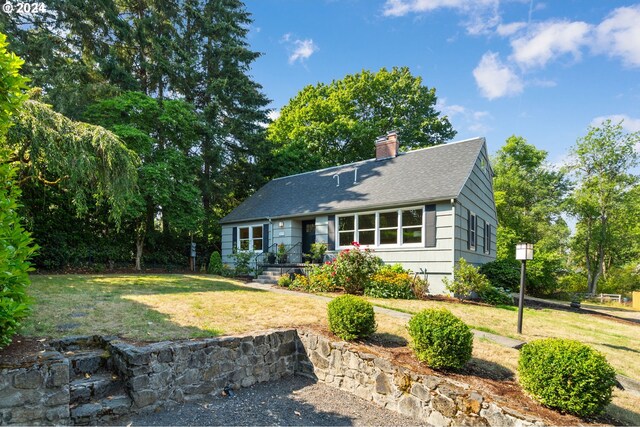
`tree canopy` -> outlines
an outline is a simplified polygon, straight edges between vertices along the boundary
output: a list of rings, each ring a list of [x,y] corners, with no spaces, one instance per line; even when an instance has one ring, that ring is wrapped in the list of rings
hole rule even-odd
[[[511,136],[494,156],[493,161],[495,199],[498,218],[497,241],[497,259],[515,260],[515,244],[521,242],[530,242],[535,244],[536,254],[533,261],[529,263],[530,292],[541,293],[555,289],[556,283],[555,274],[565,266],[565,250],[570,231],[562,216],[564,199],[568,188],[568,182],[563,173],[552,169],[547,163],[547,152],[538,149],[521,137]]]
[[[586,270],[588,291],[595,294],[600,279],[606,276],[609,267],[622,264],[629,259],[619,248],[624,247],[626,242],[630,243],[628,231],[632,231],[628,215],[638,211],[637,185],[639,177],[631,171],[638,165],[639,155],[635,148],[640,142],[640,132],[625,133],[621,123],[613,124],[609,119],[600,126],[590,126],[587,135],[579,139],[571,151],[569,169],[577,183],[569,201],[569,210],[577,220],[576,232],[571,242],[575,259]]]
[[[376,72],[364,71],[327,84],[321,83],[303,88],[281,111],[279,117],[268,127],[268,138],[272,145],[273,165],[269,172],[273,177],[348,163],[373,157],[375,152],[375,138],[392,130],[397,131],[401,139],[401,148],[406,150],[440,144],[454,137],[456,133],[446,116],[441,116],[435,108],[437,99],[435,89],[424,86],[420,77],[413,76],[407,67],[394,67],[389,71],[385,67]]]
[[[28,100],[16,116],[7,138],[7,145],[10,151],[9,160],[18,168],[21,181],[37,180],[47,185],[56,185],[73,194],[73,202],[79,214],[85,213],[90,205],[96,203],[108,203],[112,219],[118,221],[129,200],[136,185],[136,176],[135,169],[139,158],[123,144],[117,136],[101,127],[71,120],[52,110],[50,106],[34,100]]]

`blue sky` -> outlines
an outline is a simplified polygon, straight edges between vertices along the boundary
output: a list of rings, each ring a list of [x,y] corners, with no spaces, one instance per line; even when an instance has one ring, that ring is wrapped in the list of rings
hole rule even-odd
[[[551,163],[561,163],[578,137],[586,134],[587,127],[606,117],[625,119],[624,126],[629,131],[640,131],[640,3],[610,0],[511,0],[247,0],[246,7],[253,19],[248,40],[252,49],[264,53],[253,65],[251,72],[272,102],[275,115],[304,86],[338,79],[365,69],[374,71],[383,67],[408,66],[414,75],[421,76],[425,85],[436,88],[440,110],[449,117],[458,133],[455,140],[478,136],[486,136],[490,152],[495,152],[511,134],[522,136],[539,148],[548,150]]]

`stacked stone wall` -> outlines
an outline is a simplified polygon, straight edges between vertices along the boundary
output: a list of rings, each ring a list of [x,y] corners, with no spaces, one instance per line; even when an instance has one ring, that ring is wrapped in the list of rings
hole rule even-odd
[[[37,425],[67,424],[69,419],[69,361],[59,353],[54,351],[40,353],[30,361],[22,363],[18,366],[8,366],[0,367],[0,425],[12,424]]]
[[[276,380],[288,375],[293,375],[297,358],[297,335],[295,330],[286,330],[261,334],[233,337],[214,338],[187,342],[163,342],[142,347],[138,347],[117,341],[111,343],[109,350],[113,356],[115,365],[126,382],[127,388],[137,410],[152,410],[160,406],[168,407],[191,400],[195,400],[221,392],[227,387],[234,390],[261,382]]]
[[[514,410],[499,406],[483,393],[473,389],[469,385],[439,376],[418,374],[408,369],[371,354],[353,349],[351,345],[343,342],[336,343],[316,334],[299,331],[300,342],[302,347],[297,369],[298,373],[316,378],[320,381],[383,407],[437,426],[468,425],[523,426],[544,425],[541,421],[524,415]]]
[[[442,376],[420,374],[342,342],[334,342],[323,336],[310,332],[291,330],[279,330],[252,335],[174,342],[164,342],[141,346],[135,346],[122,341],[95,337],[94,342],[103,342],[109,362],[124,382],[126,393],[132,400],[131,412],[146,412],[212,396],[226,390],[234,390],[296,374],[308,376],[344,392],[348,392],[386,408],[437,426],[463,425],[532,426],[544,423],[498,404],[488,395],[465,384]],[[70,361],[58,352],[48,350],[30,364],[0,369],[0,424],[66,424],[70,422],[69,413],[70,400],[69,385]],[[74,346],[72,339],[64,346]],[[86,339],[76,338],[80,344]]]

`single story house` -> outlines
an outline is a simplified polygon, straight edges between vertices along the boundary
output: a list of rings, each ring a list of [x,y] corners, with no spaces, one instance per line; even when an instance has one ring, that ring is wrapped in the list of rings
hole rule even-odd
[[[495,259],[497,217],[492,185],[492,174],[484,138],[477,138],[400,153],[397,134],[390,133],[376,141],[376,158],[275,179],[264,186],[222,219],[222,262],[233,265],[233,250],[254,250],[265,261],[264,254],[276,252],[278,244],[283,244],[289,255],[289,262],[302,262],[301,254],[309,253],[313,242],[326,242],[331,254],[350,247],[354,241],[373,250],[386,263],[399,263],[410,270],[425,275],[429,282],[431,293],[446,293],[442,278],[451,276],[456,262],[462,257],[476,266]]]

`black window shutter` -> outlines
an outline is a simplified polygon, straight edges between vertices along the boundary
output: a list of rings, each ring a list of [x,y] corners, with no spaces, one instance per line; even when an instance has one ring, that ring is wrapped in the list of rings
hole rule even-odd
[[[470,250],[472,246],[471,243],[471,235],[472,237],[471,228],[472,230],[471,218],[472,216],[470,211],[468,209],[467,228],[467,249]]]
[[[233,227],[232,230],[232,252],[236,250],[237,248],[237,240],[238,236],[237,227]]]
[[[267,224],[269,223],[263,224],[263,251],[268,251],[270,246],[269,235],[269,224]]]
[[[491,247],[491,225],[488,223],[486,223],[485,228],[485,252],[490,255]]]
[[[479,248],[478,249],[479,243],[479,237],[478,239],[479,233],[478,234],[479,228],[479,223],[478,218],[479,217],[475,216],[475,236],[474,243],[475,251],[477,252]]]
[[[329,215],[328,218],[328,250],[332,251],[335,250],[335,215]]]
[[[436,247],[436,205],[425,205],[425,247]]]

